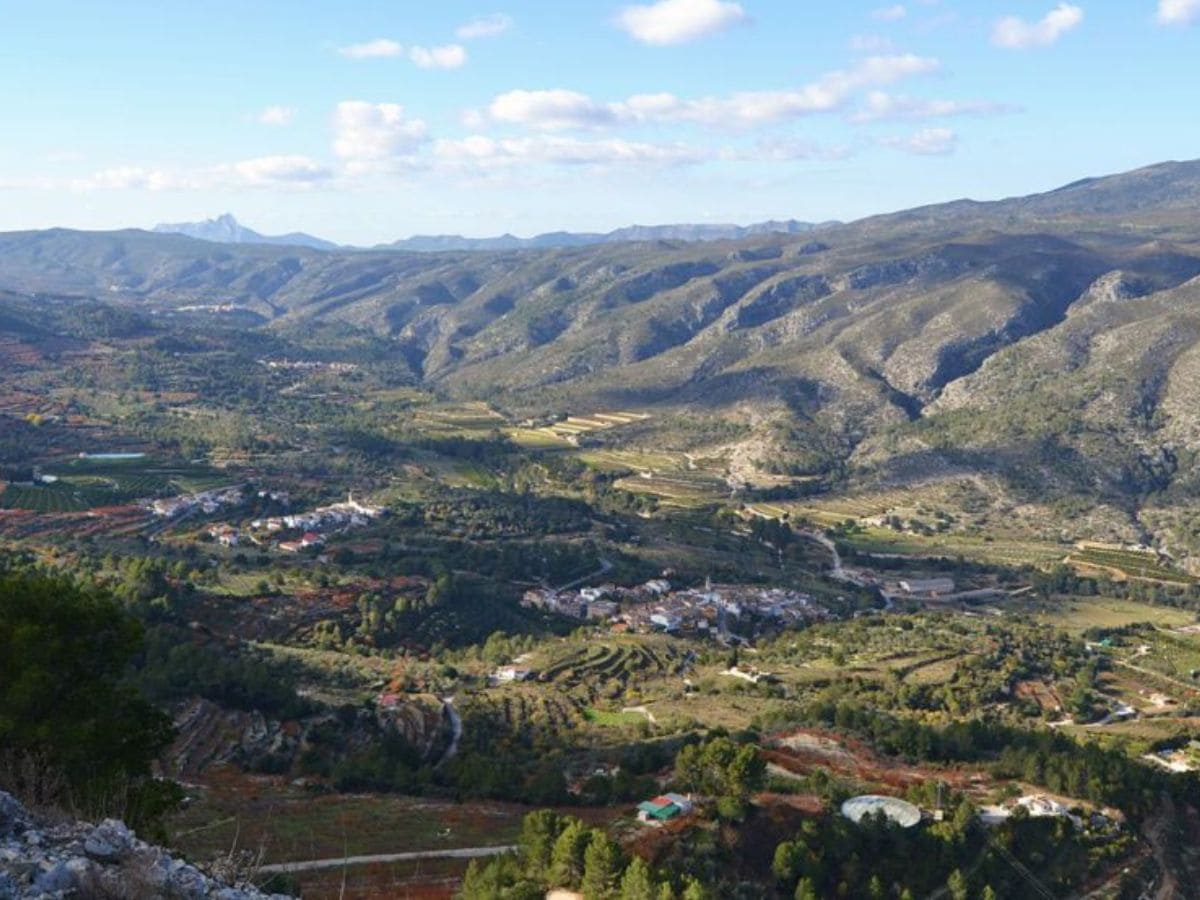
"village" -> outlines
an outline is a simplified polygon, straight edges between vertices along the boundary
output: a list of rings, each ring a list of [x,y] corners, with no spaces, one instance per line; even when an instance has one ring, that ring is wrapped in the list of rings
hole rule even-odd
[[[273,538],[286,532],[300,532],[300,536],[279,540],[274,547],[283,553],[298,553],[308,550],[318,550],[325,545],[324,533],[333,530],[364,527],[385,514],[386,509],[356,502],[351,494],[346,501],[316,508],[307,512],[287,514],[251,520],[247,529],[243,529],[228,523],[215,523],[207,529],[208,535],[223,546],[236,547],[245,542],[260,546],[267,544]],[[259,497],[286,504],[288,500],[286,493],[259,491]]]
[[[744,640],[731,628],[730,620],[740,623],[751,620],[768,621],[777,625],[789,625],[826,619],[829,614],[807,594],[793,590],[740,585],[706,583],[703,588],[674,589],[666,578],[657,578],[636,586],[624,587],[609,584],[572,590],[534,589],[524,593],[522,605],[553,612],[573,619],[610,623],[614,631],[651,632],[697,636],[712,635],[725,644]]]

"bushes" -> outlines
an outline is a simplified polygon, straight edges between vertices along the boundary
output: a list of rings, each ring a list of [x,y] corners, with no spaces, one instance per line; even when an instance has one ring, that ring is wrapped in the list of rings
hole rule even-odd
[[[145,701],[125,680],[127,667],[143,641],[142,627],[105,594],[84,590],[66,579],[33,574],[0,576],[0,758],[6,762],[5,787],[35,802],[74,806],[82,815],[121,814],[135,827],[152,823],[180,798],[173,786],[150,779],[151,763],[174,738],[170,719]]]
[[[298,696],[293,686],[295,678],[285,667],[246,653],[194,642],[191,635],[176,628],[161,626],[150,629],[137,676],[139,684],[150,698],[163,702],[194,696],[200,696],[224,706],[286,719],[301,717],[313,711],[313,704]]]

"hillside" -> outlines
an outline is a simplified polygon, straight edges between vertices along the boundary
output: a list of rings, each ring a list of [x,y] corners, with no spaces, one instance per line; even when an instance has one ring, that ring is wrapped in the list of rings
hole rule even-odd
[[[486,252],[332,252],[252,244],[222,245],[137,231],[86,233],[58,230],[0,235],[0,287],[17,292],[95,297],[162,315],[195,306],[288,335],[321,324],[348,325],[385,338],[423,386],[456,398],[484,399],[517,416],[606,407],[655,409],[659,431],[631,438],[703,450],[749,466],[800,475],[836,472],[862,483],[913,485],[964,472],[995,476],[1011,504],[1091,497],[1100,530],[1129,539],[1156,535],[1191,548],[1193,538],[1177,513],[1154,511],[1194,495],[1188,459],[1200,446],[1200,417],[1188,401],[1200,333],[1194,309],[1200,268],[1200,162],[1162,164],[1125,174],[1077,182],[1049,193],[988,203],[960,201],[824,228],[817,234],[762,234],[735,241],[652,241]]]

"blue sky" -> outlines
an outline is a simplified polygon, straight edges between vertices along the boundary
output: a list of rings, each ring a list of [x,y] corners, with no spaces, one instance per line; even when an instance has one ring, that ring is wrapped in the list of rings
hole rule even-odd
[[[0,145],[0,228],[115,228],[211,217],[228,210],[262,232],[304,230],[340,241],[368,244],[418,233],[529,234],[555,229],[606,230],[631,223],[843,219],[965,196],[988,200],[1163,160],[1200,157],[1200,0],[908,0],[904,3],[794,0],[451,0],[143,2],[139,0],[0,0],[0,105],[7,119]]]

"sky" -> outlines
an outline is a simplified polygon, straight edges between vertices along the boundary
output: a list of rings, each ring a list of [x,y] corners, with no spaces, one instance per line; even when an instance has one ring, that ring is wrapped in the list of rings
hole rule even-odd
[[[605,231],[631,224],[847,219],[961,197],[991,199],[1048,189],[1077,179],[1200,154],[1200,0],[838,0],[338,0],[105,0],[0,0],[0,230],[63,227],[109,229],[205,219],[227,212],[263,233],[303,230],[339,242],[367,245],[417,234],[530,235],[552,230]]]

